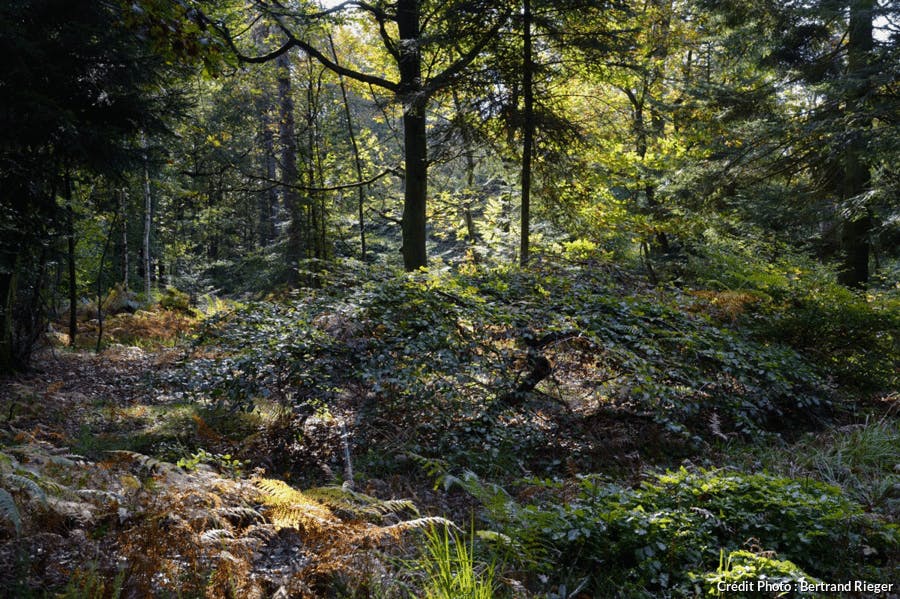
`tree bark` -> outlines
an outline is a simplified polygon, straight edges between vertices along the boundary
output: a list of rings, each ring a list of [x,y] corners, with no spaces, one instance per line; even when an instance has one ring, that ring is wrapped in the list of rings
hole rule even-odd
[[[3,260],[0,264],[0,374],[9,373],[15,368],[12,327],[13,319],[13,310],[15,301],[18,264],[18,254],[11,251],[3,251],[2,256]]]
[[[262,166],[268,181],[275,181],[277,176],[273,117],[272,116],[273,106],[269,92],[268,86],[261,83],[263,91],[257,99],[256,106],[260,129],[260,143],[263,151]],[[267,247],[276,237],[276,230],[275,221],[278,198],[276,187],[270,185],[260,193],[257,200],[257,239],[259,247]],[[262,47],[269,28],[261,24],[253,30],[253,39],[258,46]]]
[[[67,233],[68,278],[69,318],[69,346],[75,347],[77,332],[77,299],[75,251],[74,212],[72,197],[72,184],[69,170],[67,167],[64,176],[64,185],[65,189],[67,222],[66,221]]]
[[[851,0],[848,42],[848,78],[855,82],[850,90],[846,104],[853,107],[865,94],[868,87],[868,59],[874,44],[872,18],[874,0]],[[866,209],[863,214],[853,214],[843,225],[842,241],[844,258],[839,280],[841,284],[851,287],[866,288],[869,278],[870,237],[874,219]],[[843,159],[843,176],[841,180],[841,198],[847,202],[852,202],[868,190],[870,183],[870,170],[865,161],[865,136],[863,132],[871,126],[870,121],[859,125],[863,131],[851,131],[852,137],[845,147]]]
[[[127,293],[129,289],[129,270],[128,227],[126,193],[124,189],[118,190],[119,202],[119,213],[121,216],[121,234],[122,256],[122,270],[121,274],[123,291]]]
[[[523,145],[521,171],[521,219],[520,242],[520,265],[524,267],[528,264],[530,247],[530,212],[531,190],[532,160],[535,127],[534,116],[534,106],[533,79],[534,69],[531,25],[532,25],[531,0],[523,0],[523,88],[524,104],[523,127]]]
[[[344,75],[338,72],[339,84],[341,92],[348,135],[352,150],[358,186],[357,190],[358,218],[360,239],[361,259],[365,263],[367,256],[367,252],[365,232],[365,217],[364,213],[365,191],[362,184],[363,178],[363,169],[350,108]],[[329,33],[328,39],[331,51],[335,64],[340,64],[332,37]]]
[[[427,266],[426,235],[427,169],[427,132],[426,117],[427,95],[422,83],[422,69],[419,0],[397,0],[397,22],[400,41],[398,62],[400,77],[398,95],[403,105],[404,151],[405,172],[404,207],[402,219],[402,252],[405,270],[410,271]]]
[[[150,245],[152,222],[152,200],[150,184],[149,169],[146,138],[142,138],[142,142],[144,149],[143,189],[144,201],[144,224],[142,254],[143,265],[145,301],[149,302],[151,298],[151,281],[152,275],[151,268]]]
[[[279,140],[281,148],[280,159],[283,204],[287,209],[291,219],[287,251],[287,259],[289,266],[289,283],[295,286],[299,284],[299,264],[304,252],[303,234],[304,230],[304,213],[296,186],[299,175],[297,164],[297,145],[295,127],[294,106],[290,73],[290,61],[288,53],[276,58],[279,110]]]
[[[95,354],[100,352],[104,330],[103,293],[103,271],[106,258],[119,214],[117,213],[112,221],[108,230],[103,250],[101,254],[97,277],[97,292],[96,296],[98,315],[98,331],[95,349]]]
[[[277,192],[275,187],[271,186],[261,193],[258,199],[258,242],[260,247],[265,247],[276,238],[275,226],[275,212],[277,205]],[[260,108],[261,142],[264,154],[263,158],[266,177],[270,182],[276,180],[276,163],[274,143],[274,135],[272,129],[272,121],[267,108]]]

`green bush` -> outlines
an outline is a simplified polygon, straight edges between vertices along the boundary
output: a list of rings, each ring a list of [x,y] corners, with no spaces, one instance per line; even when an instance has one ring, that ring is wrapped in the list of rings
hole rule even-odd
[[[191,312],[190,297],[188,294],[173,287],[166,287],[159,300],[159,303],[162,308],[175,311],[186,312]]]
[[[752,327],[755,338],[765,343],[774,342],[787,345],[800,352],[821,370],[841,384],[864,390],[890,390],[898,387],[900,368],[900,298],[895,290],[866,294],[843,287],[836,282],[836,274],[829,268],[788,246],[771,241],[763,243],[764,235],[759,235],[754,239],[723,235],[710,228],[703,233],[703,243],[697,246],[686,263],[685,278],[693,284],[719,291],[748,292],[765,299],[759,303],[759,307],[739,324]]]
[[[536,567],[556,583],[589,578],[588,588],[599,596],[611,596],[620,591],[630,596],[692,596],[710,591],[701,584],[710,578],[700,573],[715,571],[723,550],[729,552],[750,548],[759,556],[790,560],[797,567],[788,569],[792,576],[816,576],[828,581],[878,576],[877,571],[897,559],[900,548],[900,531],[896,525],[864,512],[860,505],[843,497],[839,488],[814,481],[780,478],[765,474],[744,474],[722,470],[682,470],[652,475],[635,489],[625,488],[594,476],[581,479],[576,490],[541,484],[546,490],[545,498],[521,507],[510,500],[503,501],[487,486],[475,494],[494,499],[485,502],[489,518]],[[565,494],[567,501],[559,501],[560,492]]]
[[[325,287],[282,302],[252,302],[208,319],[196,342],[215,345],[218,356],[187,362],[179,377],[187,390],[200,398],[233,408],[251,409],[259,397],[278,398],[301,414],[311,414],[317,405],[333,406],[339,398],[356,397],[361,422],[389,421],[406,441],[401,449],[451,459],[456,466],[483,471],[510,471],[520,459],[536,460],[538,468],[558,465],[545,449],[556,444],[554,431],[530,418],[508,417],[510,406],[504,398],[519,382],[528,345],[536,345],[553,361],[579,369],[580,384],[591,390],[594,402],[621,407],[657,422],[672,434],[695,441],[734,432],[753,437],[793,427],[813,417],[829,404],[829,390],[801,356],[785,346],[760,342],[689,310],[694,298],[676,292],[628,290],[615,282],[615,274],[594,268],[547,264],[533,271],[504,268],[460,274],[339,273],[330,275]],[[557,393],[557,402],[569,402],[566,388],[542,384],[534,399]],[[354,437],[363,454],[376,430],[368,426]]]

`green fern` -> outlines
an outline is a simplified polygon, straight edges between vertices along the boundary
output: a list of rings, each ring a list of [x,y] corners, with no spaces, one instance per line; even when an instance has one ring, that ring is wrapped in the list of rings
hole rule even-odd
[[[12,496],[9,492],[2,488],[0,488],[0,514],[14,526],[17,535],[20,534],[22,522],[20,513]]]
[[[47,496],[45,491],[36,481],[29,477],[18,473],[9,473],[2,476],[8,486],[16,487],[28,492],[28,494],[44,503],[47,501]]]

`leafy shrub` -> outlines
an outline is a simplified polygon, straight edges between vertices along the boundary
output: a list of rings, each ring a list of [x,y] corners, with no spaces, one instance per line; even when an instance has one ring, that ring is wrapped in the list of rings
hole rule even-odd
[[[863,512],[860,505],[844,498],[838,488],[818,482],[715,470],[682,470],[653,475],[632,490],[595,477],[582,478],[575,490],[536,481],[544,496],[522,507],[489,485],[474,485],[470,477],[465,486],[483,499],[489,518],[536,567],[556,583],[588,576],[590,590],[604,597],[623,591],[629,596],[693,596],[704,591],[700,582],[711,578],[688,573],[715,571],[721,551],[736,551],[750,544],[757,555],[789,559],[799,567],[788,570],[798,577],[808,573],[831,581],[849,577],[863,578],[868,570],[892,562],[900,548],[900,528]],[[771,566],[785,570],[785,565],[757,561],[754,567]],[[559,500],[560,493],[569,498],[564,503]],[[539,497],[541,493],[531,490],[530,495]]]
[[[184,312],[190,312],[191,308],[190,295],[171,286],[165,289],[159,300],[160,306],[165,309],[170,310]]]
[[[711,589],[708,594],[718,597],[759,597],[761,592],[757,587],[761,582],[765,581],[767,589],[771,589],[770,594],[778,596],[786,592],[779,589],[795,589],[798,582],[803,581],[809,583],[816,582],[790,561],[782,560],[744,550],[732,551],[726,555],[722,549],[719,566],[716,571],[702,574],[689,573],[688,577],[703,588]],[[742,592],[728,592],[720,590],[720,585],[740,583],[745,581],[752,582],[752,591]]]
[[[900,424],[888,417],[843,426],[803,438],[789,447],[784,446],[741,448],[732,458],[737,467],[760,469],[795,477],[808,476],[840,487],[847,496],[872,511],[877,511],[895,520],[900,516],[900,473],[896,466],[900,461]]]
[[[802,289],[783,309],[776,311],[767,319],[758,319],[757,326],[762,335],[796,347],[812,358],[841,383],[864,390],[895,390],[900,380],[900,299],[883,295],[865,297],[834,284],[819,288]]]
[[[371,440],[389,435],[399,441],[396,450],[450,458],[456,466],[480,471],[509,471],[523,458],[540,468],[553,468],[560,463],[546,448],[558,446],[565,433],[559,420],[547,425],[521,414],[521,407],[507,400],[524,375],[529,350],[542,352],[567,376],[564,382],[548,380],[530,394],[532,400],[575,405],[574,396],[588,396],[587,406],[613,406],[656,421],[674,435],[699,441],[701,437],[735,432],[753,437],[792,426],[822,411],[829,404],[829,390],[806,362],[788,347],[756,341],[687,309],[694,299],[680,293],[623,289],[615,271],[547,263],[531,271],[504,268],[453,275],[442,273],[357,273],[352,271],[329,275],[326,287],[280,302],[252,302],[208,319],[198,337],[198,346],[215,348],[186,363],[176,380],[195,396],[234,409],[252,409],[260,397],[280,400],[302,421],[323,407],[339,414],[352,409],[359,424],[352,437],[364,454]]]
[[[840,383],[867,390],[896,389],[900,367],[900,302],[895,291],[865,294],[847,289],[836,283],[836,274],[829,269],[783,244],[726,236],[707,230],[704,234],[704,243],[696,248],[687,263],[686,276],[695,283],[719,291],[751,295],[757,299],[756,306],[740,324],[752,326],[756,339],[788,345],[801,352]]]

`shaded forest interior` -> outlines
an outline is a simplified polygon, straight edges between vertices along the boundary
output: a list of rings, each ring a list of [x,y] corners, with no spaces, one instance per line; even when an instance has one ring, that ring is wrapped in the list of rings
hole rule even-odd
[[[650,597],[900,596],[900,347],[900,6],[886,0],[733,1],[725,0],[398,0],[390,1],[8,0],[0,6],[0,595],[6,597],[296,597],[561,598]]]

